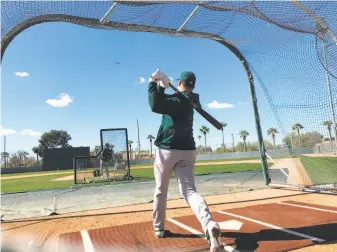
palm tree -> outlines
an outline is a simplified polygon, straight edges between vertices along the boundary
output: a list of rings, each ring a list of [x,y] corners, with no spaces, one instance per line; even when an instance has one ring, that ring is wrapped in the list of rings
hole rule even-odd
[[[94,147],[94,150],[93,150],[96,155],[100,152],[101,148],[102,147],[98,145]]]
[[[329,134],[330,142],[332,142],[332,136],[331,132],[332,128],[330,127],[334,124],[333,123],[330,119],[329,121],[326,121],[322,124],[327,127]]]
[[[270,135],[271,135],[273,139],[274,151],[276,149],[275,140],[275,136],[278,132],[279,133],[277,129],[275,128],[269,128],[267,132],[269,136]]]
[[[151,135],[148,135],[147,139],[149,139],[150,143],[150,147],[151,153],[150,151],[152,157],[152,139],[154,139],[156,138]]]
[[[19,153],[18,154],[20,159],[20,165],[22,160],[23,163],[22,164],[26,165],[26,159],[29,154],[28,152],[21,150],[17,152]]]
[[[9,157],[9,153],[7,152],[1,152],[1,158],[4,162],[4,168],[7,168],[7,160]]]
[[[131,156],[132,157],[131,153],[132,155],[132,147],[133,141],[131,140],[128,141],[129,149],[129,154],[130,152],[129,156],[130,154],[130,161],[132,159]]]
[[[304,127],[304,126],[297,122],[298,123],[296,123],[292,126],[292,130],[296,130],[298,134],[299,138],[299,139],[300,149],[301,147],[301,140],[300,129],[303,129]]]
[[[239,133],[239,136],[243,139],[244,143],[244,150],[246,153],[247,149],[246,142],[247,137],[249,134],[249,132],[245,130],[241,130]]]
[[[200,147],[201,145],[201,135],[198,135],[199,143]]]
[[[222,128],[221,127],[222,135],[222,139],[224,151],[225,153],[226,148],[224,138],[224,132],[223,134],[224,127],[228,126],[227,125],[227,123],[221,122]]]
[[[36,163],[37,165],[39,160],[39,156],[42,157],[43,155],[43,149],[40,147],[33,147],[32,150],[34,154],[35,152],[36,156]]]
[[[206,134],[209,133],[209,128],[207,126],[203,126],[200,128],[200,132],[204,135],[205,143],[205,154],[207,154],[207,147]]]

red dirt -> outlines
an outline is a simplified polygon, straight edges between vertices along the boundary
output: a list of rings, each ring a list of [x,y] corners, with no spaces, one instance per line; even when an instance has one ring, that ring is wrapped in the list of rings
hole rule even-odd
[[[96,251],[164,251],[168,250],[172,251],[194,251],[198,248],[205,252],[208,247],[206,240],[190,233],[187,231],[167,221],[165,226],[174,234],[169,237],[162,239],[155,238],[152,227],[152,221],[89,230],[88,233]],[[304,234],[309,235],[330,241],[334,239],[337,223],[337,214],[298,207],[272,203],[227,210],[225,211],[285,228]],[[259,252],[282,251],[287,251],[306,246],[315,244],[312,240],[278,230],[246,220],[215,212],[213,212],[214,219],[219,222],[231,220],[236,220],[244,223],[239,231],[233,230],[223,230],[223,240],[227,245],[237,249],[242,252],[247,250]],[[79,232],[62,234],[59,242],[69,244],[76,244],[79,252],[83,251],[81,236]],[[174,219],[195,229],[202,233],[200,225],[194,215],[191,215],[174,218]],[[337,211],[337,208],[308,204],[304,205]],[[300,204],[304,204],[291,201],[287,203]],[[62,244],[58,247],[62,252]]]

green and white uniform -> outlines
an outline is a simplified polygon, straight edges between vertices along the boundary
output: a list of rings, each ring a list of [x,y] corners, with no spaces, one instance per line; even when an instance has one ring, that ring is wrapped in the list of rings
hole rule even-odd
[[[190,206],[201,224],[204,231],[212,218],[206,202],[196,191],[194,176],[194,168],[196,157],[196,147],[193,135],[193,119],[194,111],[192,106],[185,99],[181,98],[178,94],[168,95],[164,93],[164,89],[155,82],[150,82],[148,88],[148,101],[152,111],[155,113],[162,114],[162,121],[154,144],[158,147],[156,154],[154,166],[154,173],[156,185],[154,194],[153,209],[153,224],[155,229],[160,230],[165,228],[164,224],[166,213],[168,190],[170,180],[172,172],[174,171],[178,182],[180,192],[183,197]],[[199,95],[191,92],[182,92],[186,95],[201,107],[199,100]]]

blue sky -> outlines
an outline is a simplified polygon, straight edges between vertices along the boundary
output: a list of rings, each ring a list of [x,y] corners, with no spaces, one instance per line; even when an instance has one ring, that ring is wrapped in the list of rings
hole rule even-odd
[[[182,71],[189,70],[195,72],[197,79],[195,92],[200,94],[201,102],[204,108],[217,119],[228,124],[224,131],[226,144],[231,144],[231,132],[235,137],[235,142],[239,141],[238,131],[245,129],[250,133],[248,140],[253,141],[257,140],[248,82],[242,65],[230,51],[218,43],[204,39],[170,37],[157,34],[98,30],[65,23],[46,23],[29,28],[17,36],[8,47],[3,58],[2,75],[2,116],[1,120],[2,134],[7,134],[7,151],[25,150],[31,153],[31,147],[38,145],[39,134],[54,129],[68,131],[72,138],[70,144],[74,146],[93,146],[99,144],[99,129],[128,127],[129,139],[137,142],[137,117],[140,125],[140,134],[142,149],[149,149],[149,144],[146,138],[149,134],[156,136],[162,116],[152,113],[147,102],[147,81],[152,72],[159,68],[170,77],[177,78]],[[257,86],[262,125],[265,137],[270,140],[265,133],[268,128],[277,126],[270,109],[261,89]],[[213,149],[221,144],[221,133],[196,113],[194,126],[195,138],[199,133],[199,129],[203,124],[211,128],[207,138],[209,144]],[[224,108],[213,108],[208,105],[215,102],[221,104]]]

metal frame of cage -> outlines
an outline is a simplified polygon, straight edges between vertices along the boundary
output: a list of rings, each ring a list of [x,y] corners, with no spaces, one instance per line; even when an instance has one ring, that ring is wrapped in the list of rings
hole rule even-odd
[[[124,176],[123,179],[126,180],[133,180],[133,177],[131,176],[130,161],[129,154],[130,156],[128,145],[128,132],[127,128],[109,128],[105,129],[101,129],[100,132],[101,150],[102,152],[103,150],[103,132],[108,131],[125,131],[126,141],[126,152],[127,172]]]
[[[128,138],[128,133],[127,128],[109,128],[105,129],[101,129],[100,132],[100,142],[101,149],[96,155],[90,156],[75,156],[73,159],[74,180],[75,185],[79,184],[83,184],[77,182],[77,160],[80,159],[88,159],[92,158],[97,159],[100,154],[102,153],[103,149],[103,132],[108,131],[117,131],[117,130],[121,131],[125,131],[126,141],[126,161],[127,169],[126,167],[127,172],[124,175],[122,180],[133,180],[133,176],[131,176],[130,162],[129,157]],[[118,179],[113,179],[98,180],[94,182],[97,183],[101,183],[115,181]],[[86,183],[90,183],[89,181]]]
[[[255,122],[258,138],[261,162],[266,185],[272,186],[272,182],[268,173],[268,167],[266,151],[264,146],[256,97],[254,79],[249,65],[245,58],[237,47],[224,38],[214,34],[204,32],[187,30],[183,29],[200,7],[204,7],[213,10],[225,11],[233,9],[225,9],[212,6],[208,6],[202,2],[193,1],[189,1],[190,4],[196,4],[195,8],[190,14],[182,25],[178,29],[161,27],[147,26],[139,24],[130,24],[115,22],[108,19],[111,13],[114,11],[117,4],[144,5],[150,4],[163,3],[162,1],[147,1],[140,3],[122,2],[120,3],[114,2],[101,19],[88,18],[84,17],[79,17],[62,14],[46,14],[30,18],[17,25],[8,32],[1,40],[1,61],[8,45],[16,35],[31,26],[45,22],[51,22],[60,21],[72,23],[94,28],[99,28],[115,30],[140,31],[159,33],[176,36],[198,37],[207,38],[221,43],[234,53],[242,63],[247,73],[250,89],[254,112]],[[320,17],[318,17],[308,9],[306,8],[297,1],[291,0],[291,2],[295,4],[313,18],[317,23],[325,28],[324,23]],[[316,35],[308,30],[295,29],[295,27],[286,26],[276,23],[275,24],[283,28],[305,33]],[[264,16],[259,13],[258,17],[274,24],[272,20]],[[235,11],[243,12],[243,8]],[[327,28],[327,32],[331,35],[331,31]],[[335,128],[337,128],[336,123],[335,124]]]
[[[85,159],[96,158],[101,154],[102,150],[102,149],[94,156],[77,156],[73,157],[73,162],[74,178],[74,182],[75,186],[77,184],[82,184],[77,182],[77,167],[76,163],[78,162],[75,162],[79,159]]]

